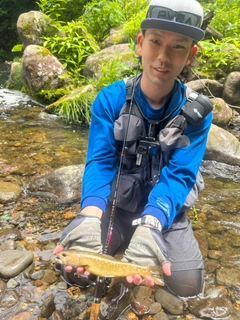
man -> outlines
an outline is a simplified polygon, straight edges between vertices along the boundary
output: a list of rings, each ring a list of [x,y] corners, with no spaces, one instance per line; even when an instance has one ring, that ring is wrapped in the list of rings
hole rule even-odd
[[[200,114],[202,121],[194,124],[188,116],[179,116],[186,101],[186,87],[178,77],[184,68],[189,65],[197,50],[196,43],[204,37],[204,31],[200,28],[203,20],[203,11],[201,5],[195,0],[182,1],[174,0],[152,0],[149,6],[146,18],[141,24],[141,31],[137,39],[138,47],[137,51],[141,61],[143,72],[131,81],[118,81],[100,91],[93,105],[86,165],[83,180],[81,207],[81,213],[64,231],[59,243],[54,251],[55,254],[65,248],[85,250],[100,253],[105,248],[111,256],[125,243],[129,244],[122,259],[142,265],[162,265],[166,287],[176,295],[185,297],[197,295],[203,291],[204,266],[201,254],[185,212],[188,200],[194,195],[195,201],[199,190],[199,169],[205,150],[212,119],[211,112],[204,117]],[[72,277],[73,271],[70,266],[65,266],[64,275],[67,281],[75,283],[79,280]],[[138,284],[143,280],[137,275],[126,279]],[[146,284],[153,285],[153,281],[149,277]],[[84,268],[78,268],[77,272],[84,273]],[[127,93],[129,98],[126,104]]]

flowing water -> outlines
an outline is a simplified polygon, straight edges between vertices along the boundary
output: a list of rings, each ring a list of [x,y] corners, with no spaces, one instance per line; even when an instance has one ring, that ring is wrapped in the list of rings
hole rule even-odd
[[[56,120],[55,117],[45,117],[42,106],[33,101],[27,96],[16,91],[5,89],[3,84],[0,88],[0,181],[12,182],[21,185],[29,180],[50,172],[60,167],[76,164],[84,164],[87,144],[88,128],[71,125],[60,119]],[[205,259],[209,260],[209,251],[221,251],[221,258],[218,262],[220,267],[229,269],[240,270],[240,236],[240,217],[239,213],[240,193],[240,185],[239,180],[235,182],[230,177],[227,179],[205,176],[205,188],[202,192],[196,206],[198,216],[190,214],[196,234],[203,250],[205,249]],[[62,206],[49,199],[34,198],[24,192],[16,203],[0,204],[0,228],[16,227],[21,231],[22,242],[28,250],[32,250],[37,253],[39,259],[35,264],[40,268],[45,268],[52,256],[52,252],[61,231],[79,211],[79,204],[74,204],[70,206]],[[233,301],[240,300],[240,288],[230,285],[227,289]],[[209,286],[216,285],[216,273],[208,271],[206,281]],[[0,71],[1,84],[7,79],[9,70],[4,66]]]

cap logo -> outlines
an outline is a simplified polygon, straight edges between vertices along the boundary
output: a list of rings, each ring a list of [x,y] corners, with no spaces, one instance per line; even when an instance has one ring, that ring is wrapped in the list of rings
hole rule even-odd
[[[200,16],[193,13],[188,12],[184,11],[176,11],[165,7],[159,6],[150,5],[149,10],[148,8],[147,18],[163,19],[164,20],[174,21],[192,26],[196,27],[200,27],[201,25],[201,18]]]

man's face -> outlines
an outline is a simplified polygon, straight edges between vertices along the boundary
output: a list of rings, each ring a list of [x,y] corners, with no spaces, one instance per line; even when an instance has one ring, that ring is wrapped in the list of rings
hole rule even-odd
[[[145,35],[141,34],[138,37],[138,53],[141,57],[144,77],[154,85],[161,85],[165,84],[173,85],[176,78],[181,72],[185,66],[189,65],[197,50],[197,46],[192,46],[192,40],[189,38],[172,32],[155,29],[147,29]]]

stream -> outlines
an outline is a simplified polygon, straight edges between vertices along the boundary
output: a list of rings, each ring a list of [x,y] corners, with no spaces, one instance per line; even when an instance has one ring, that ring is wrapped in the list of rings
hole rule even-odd
[[[5,89],[4,84],[10,71],[4,66],[0,66],[0,182],[11,182],[20,186],[35,178],[65,166],[84,164],[87,146],[88,128],[69,124],[62,119],[58,119],[54,116],[45,115],[42,106],[32,100],[26,95],[16,91]],[[232,302],[234,316],[226,319],[234,319],[240,317],[240,217],[239,213],[240,195],[240,181],[234,181],[231,177],[223,178],[204,175],[205,188],[201,193],[196,205],[197,216],[190,212],[189,217],[192,221],[194,230],[206,263],[206,284],[205,293],[212,297],[216,291],[218,296],[222,295]],[[50,266],[52,258],[52,251],[58,240],[62,230],[79,212],[79,204],[61,205],[48,198],[35,197],[23,192],[18,200],[12,203],[0,203],[0,246],[8,238],[1,235],[7,230],[18,230],[20,236],[16,241],[17,245],[23,246],[34,253],[34,273],[48,269],[54,271]],[[18,284],[17,289],[18,295],[17,302],[6,309],[1,300],[3,291],[0,284],[0,316],[1,320],[20,319],[63,319],[67,320],[84,319],[79,316],[88,305],[89,296],[93,292],[89,288],[84,294],[84,301],[75,305],[73,296],[66,292],[66,286],[57,277],[54,282],[49,281],[47,286],[34,278],[18,277]],[[48,317],[41,309],[47,296],[50,291],[54,295],[55,311],[54,316]],[[20,314],[21,309],[29,315],[22,318],[15,317]],[[169,319],[177,319],[177,316],[169,315]],[[148,318],[136,317],[131,319],[154,319]]]

